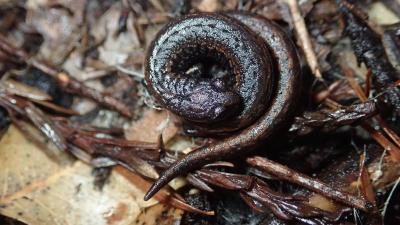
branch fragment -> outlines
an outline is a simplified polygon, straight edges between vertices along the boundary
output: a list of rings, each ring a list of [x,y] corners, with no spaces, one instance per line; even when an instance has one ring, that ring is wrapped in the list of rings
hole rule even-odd
[[[326,132],[334,130],[342,126],[356,124],[368,119],[378,114],[378,110],[374,101],[373,100],[362,103],[356,104],[338,109],[335,111],[330,111],[324,110],[313,112],[306,112],[300,117],[296,117],[294,122],[291,127],[289,131],[299,136],[306,135],[313,132],[322,130]]]
[[[294,27],[298,36],[298,38],[301,43],[301,47],[306,57],[307,62],[312,72],[315,76],[317,79],[322,80],[322,76],[316,55],[313,49],[313,48],[307,28],[304,20],[301,14],[300,9],[298,5],[298,1],[296,0],[287,0],[288,5],[292,16],[293,22]]]
[[[251,165],[258,168],[266,173],[271,174],[279,178],[290,182],[295,183],[322,195],[359,209],[368,212],[372,211],[374,209],[374,205],[362,198],[357,197],[342,191],[337,190],[325,184],[320,181],[314,179],[290,169],[287,167],[261,157],[253,157],[246,160]]]

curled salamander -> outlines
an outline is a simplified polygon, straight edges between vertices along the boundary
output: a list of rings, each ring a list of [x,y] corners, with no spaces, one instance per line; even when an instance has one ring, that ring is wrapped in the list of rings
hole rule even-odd
[[[215,134],[221,132],[229,136],[217,142],[193,151],[175,163],[161,174],[145,196],[146,200],[150,198],[160,189],[176,176],[184,174],[218,160],[224,160],[233,156],[246,153],[281,127],[290,116],[299,94],[301,69],[297,53],[294,45],[286,33],[276,24],[260,16],[241,12],[233,12],[228,14],[210,13],[199,13],[183,16],[171,22],[159,32],[149,49],[145,65],[145,82],[149,91],[159,104],[182,118],[186,123],[190,123],[196,132]]]

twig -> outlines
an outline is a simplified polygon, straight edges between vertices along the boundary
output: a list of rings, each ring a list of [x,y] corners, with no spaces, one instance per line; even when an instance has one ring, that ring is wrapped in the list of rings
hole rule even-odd
[[[367,123],[363,123],[362,126],[371,136],[374,140],[378,142],[384,149],[388,151],[392,159],[396,162],[400,162],[400,149],[386,138],[385,136],[376,130],[368,124]]]
[[[361,209],[362,210],[368,212],[374,209],[373,204],[369,202],[362,198],[357,197],[347,193],[337,190],[325,184],[320,181],[313,179],[303,174],[297,172],[287,167],[277,163],[261,157],[256,157],[247,158],[247,162],[251,165],[258,168],[267,173],[276,176],[280,179],[295,183],[322,195],[338,201],[350,206]]]
[[[360,156],[359,169],[360,167],[359,180],[359,186],[364,197],[369,201],[374,204],[376,204],[375,197],[376,197],[375,194],[371,181],[370,176],[366,167],[366,152],[364,149],[364,153]]]
[[[287,0],[287,3],[289,7],[292,16],[294,28],[295,28],[298,38],[301,44],[301,48],[302,48],[306,57],[306,60],[313,73],[316,77],[317,79],[322,80],[323,80],[316,55],[313,49],[309,34],[307,30],[305,22],[301,14],[298,4],[297,0]]]
[[[258,212],[264,212],[269,209],[277,218],[284,220],[291,221],[295,220],[303,222],[307,220],[307,224],[321,224],[317,221],[337,221],[341,216],[343,211],[328,212],[315,207],[308,203],[308,199],[301,196],[292,196],[292,195],[272,190],[267,183],[256,177],[247,175],[234,174],[205,169],[203,169],[194,173],[194,177],[201,181],[229,190],[234,190],[239,193],[243,200],[254,210]]]
[[[338,80],[334,82],[328,87],[328,88],[321,91],[317,93],[313,94],[313,99],[315,103],[319,103],[325,100],[326,99],[334,92],[343,84],[343,80]]]
[[[298,136],[302,136],[317,131],[331,131],[336,129],[342,126],[354,124],[364,121],[378,114],[377,106],[374,101],[368,101],[362,103],[354,104],[350,106],[335,108],[335,111],[319,110],[321,111],[310,112],[306,111],[300,116],[295,118],[295,122],[290,126],[289,132]]]

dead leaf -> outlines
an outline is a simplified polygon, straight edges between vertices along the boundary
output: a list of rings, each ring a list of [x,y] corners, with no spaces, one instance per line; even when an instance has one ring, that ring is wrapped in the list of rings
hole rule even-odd
[[[379,1],[372,4],[371,5],[367,15],[369,15],[371,20],[376,22],[381,25],[385,25],[392,24],[396,23],[400,21],[400,17],[394,13],[389,9],[381,2],[380,3]]]
[[[44,59],[52,64],[56,65],[62,62],[72,49],[80,37],[79,26],[81,18],[76,18],[83,13],[84,7],[74,10],[74,16],[70,15],[68,11],[62,8],[50,8],[51,4],[50,1],[40,0],[31,0],[26,3],[28,11],[26,20],[27,24],[35,28],[44,38],[44,42],[41,46],[40,50],[40,54]],[[80,1],[83,5],[86,1]],[[46,10],[42,9],[47,6]],[[82,12],[78,13],[80,9]]]
[[[222,9],[221,8],[222,6],[218,0],[202,0],[197,6],[198,10],[202,11],[203,12],[215,12]]]
[[[162,134],[163,140],[166,144],[171,138],[175,136],[178,130],[175,119],[171,114],[166,111],[159,111],[152,109],[145,109],[142,117],[139,121],[134,121],[131,127],[127,129],[125,133],[126,139],[134,141],[143,141],[157,143],[160,134]]]
[[[75,161],[65,153],[64,160],[68,162],[63,164],[54,162],[42,151],[22,135],[19,130],[12,125],[0,141],[0,163],[3,167],[0,171],[0,213],[19,220],[31,225],[52,224],[58,225],[71,224],[86,224],[111,225],[134,224],[141,221],[147,224],[160,224],[159,221],[174,221],[179,219],[179,210],[171,210],[163,205],[153,206],[158,203],[153,200],[145,202],[143,198],[144,192],[119,173],[113,171],[108,182],[100,192],[93,184],[94,178],[91,172],[91,167],[79,161]],[[151,220],[147,217],[149,215],[153,218],[159,218]]]
[[[120,13],[120,4],[114,4],[110,9],[99,18],[91,31],[91,35],[95,37],[96,40],[100,40],[105,39],[103,45],[98,48],[99,52],[99,59],[106,63],[108,65],[118,65],[123,64],[132,52],[140,47],[140,43],[131,24],[133,24],[132,16],[128,18],[128,22],[127,31],[120,34],[116,38],[114,34],[118,31],[118,23],[114,22],[119,20]]]

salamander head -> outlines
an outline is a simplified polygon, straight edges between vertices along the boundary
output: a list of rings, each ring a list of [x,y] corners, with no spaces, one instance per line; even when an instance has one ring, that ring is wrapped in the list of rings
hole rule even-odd
[[[204,122],[206,123],[220,121],[230,116],[235,113],[240,109],[241,105],[241,97],[234,91],[227,88],[224,84],[222,80],[216,79],[211,82],[202,82],[188,95],[189,103],[187,108],[189,112],[186,119],[197,122]]]

